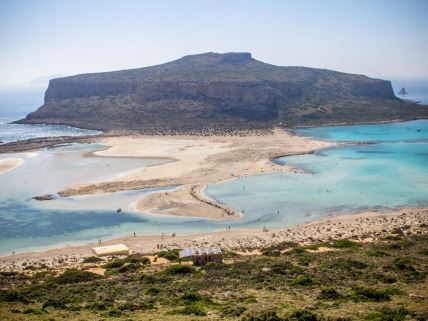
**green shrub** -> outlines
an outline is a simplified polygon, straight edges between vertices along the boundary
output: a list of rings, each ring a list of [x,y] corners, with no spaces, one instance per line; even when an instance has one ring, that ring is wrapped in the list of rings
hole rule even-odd
[[[364,253],[368,256],[377,257],[382,257],[389,256],[391,255],[386,252],[379,250],[374,249],[372,250],[368,250]]]
[[[389,289],[377,289],[365,286],[358,286],[353,289],[353,290],[355,298],[362,300],[373,301],[378,301],[376,302],[390,300],[390,294],[393,294],[391,290]]]
[[[8,277],[12,277],[25,276],[15,271],[0,271],[0,276]]]
[[[187,302],[194,302],[201,301],[202,299],[202,298],[198,293],[194,292],[188,292],[183,295],[182,295],[180,299]]]
[[[102,261],[104,260],[100,258],[95,256],[90,256],[92,257],[87,257],[81,262],[86,263],[97,263]]]
[[[327,287],[322,289],[320,294],[318,297],[319,299],[324,300],[335,300],[341,298],[342,296],[335,288],[331,287]]]
[[[67,305],[67,300],[65,300],[61,298],[49,298],[48,300],[43,303],[42,308],[44,309],[48,307],[51,307],[61,309],[65,309]]]
[[[314,259],[310,256],[304,255],[303,256],[299,256],[297,262],[298,260],[298,264],[304,266],[308,266],[313,260]]]
[[[193,315],[198,316],[206,316],[206,314],[205,310],[201,307],[197,305],[191,304],[193,305],[188,305],[182,308],[171,311],[170,314]]]
[[[215,262],[209,262],[203,266],[203,269],[206,270],[219,270],[224,268],[225,266],[223,264]]]
[[[396,269],[403,271],[409,271],[413,272],[417,270],[411,265],[409,260],[405,258],[396,258],[395,260],[394,258],[393,264]]]
[[[300,246],[298,246],[296,247],[291,249],[291,250],[285,253],[289,254],[300,254],[307,253],[306,249]]]
[[[410,315],[409,311],[401,307],[394,309],[392,309],[388,307],[382,307],[379,311],[369,314],[366,318],[366,320],[375,321],[404,321],[408,315]]]
[[[284,275],[293,275],[298,274],[303,272],[303,268],[294,265],[290,262],[286,261],[277,261],[271,265],[271,269],[273,273]]]
[[[28,307],[30,308],[26,308],[23,312],[24,314],[28,314],[41,315],[47,313],[47,311],[43,309]]]
[[[64,273],[53,279],[53,283],[60,284],[78,283],[83,282],[88,282],[101,278],[101,276],[92,272],[75,269],[69,269],[64,272]]]
[[[300,275],[293,279],[293,285],[302,286],[310,286],[314,284],[314,282],[312,278],[308,276]]]
[[[298,246],[298,243],[287,241],[283,241],[283,242],[273,245],[266,247],[261,249],[261,252],[268,251],[281,251]]]
[[[149,295],[154,296],[160,293],[161,292],[159,288],[155,287],[152,287],[148,288],[145,292],[146,295]]]
[[[354,269],[359,270],[364,269],[368,267],[367,264],[364,263],[360,261],[351,259],[338,259],[332,261],[328,263],[328,267],[335,269],[349,270]]]
[[[196,270],[192,267],[187,265],[170,265],[172,266],[168,266],[164,271],[166,274],[173,275],[185,274],[189,274],[195,271]]]
[[[140,262],[141,264],[146,265],[150,265],[151,263],[150,258],[146,257],[141,257]]]
[[[247,304],[256,303],[258,302],[255,296],[253,295],[247,295],[245,296],[239,297],[239,302],[245,303]]]
[[[212,301],[208,296],[203,296],[196,292],[190,291],[184,294],[178,299],[178,303],[183,305],[196,304],[204,305],[208,303],[208,304],[213,302]]]
[[[247,309],[243,306],[239,305],[226,305],[228,306],[224,306],[221,310],[221,316],[224,317],[238,317],[242,315]]]
[[[128,263],[130,264],[126,264],[117,269],[118,272],[121,273],[125,273],[132,272],[136,271],[141,268],[142,265],[139,263]]]
[[[374,273],[373,276],[374,278],[383,283],[390,284],[397,282],[397,280],[394,276],[387,274],[378,273]]]
[[[223,257],[226,258],[235,258],[239,257],[239,254],[236,253],[232,251],[226,251],[223,253]]]
[[[160,257],[164,258],[170,261],[174,261],[178,260],[178,255],[180,250],[178,249],[174,249],[172,250],[162,251],[157,253],[157,256]]]
[[[243,316],[241,320],[244,321],[285,321],[285,320],[279,317],[276,312],[271,310],[272,311],[252,311],[247,313]]]
[[[141,255],[142,254],[135,253],[137,254],[132,254],[122,259],[125,263],[139,263],[145,265],[151,264],[151,262],[149,258]]]
[[[292,312],[292,313],[288,315],[284,321],[317,321],[319,320],[316,314],[308,310],[303,309],[299,309]]]
[[[110,317],[118,317],[122,316],[122,311],[116,308],[113,307],[111,308],[107,311],[107,315]]]
[[[263,250],[262,255],[275,257],[279,257],[281,254],[282,253],[278,250],[274,250],[272,251],[264,251]]]
[[[15,290],[0,290],[0,301],[5,302],[17,302],[28,303],[29,301],[27,297],[21,293]]]
[[[356,242],[346,239],[342,239],[340,240],[336,240],[332,242],[329,246],[329,247],[343,249],[347,248],[350,249],[350,248],[353,249],[358,248],[360,245]]]
[[[105,264],[104,267],[104,268],[108,269],[119,268],[123,266],[126,263],[125,260],[121,259],[116,259],[111,261],[110,261]]]
[[[146,310],[153,309],[154,307],[152,303],[140,302],[131,301],[128,301],[121,303],[118,307],[118,309],[122,311],[128,310],[127,311]]]
[[[114,275],[118,273],[126,273],[136,271],[141,268],[142,265],[146,265],[151,264],[150,258],[145,257],[140,254],[133,254],[121,259],[116,259],[108,262],[103,266],[108,270],[104,273],[107,275]]]

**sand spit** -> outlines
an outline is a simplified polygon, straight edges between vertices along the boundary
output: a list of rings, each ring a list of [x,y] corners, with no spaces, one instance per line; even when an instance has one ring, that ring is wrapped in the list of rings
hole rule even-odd
[[[98,142],[112,147],[94,153],[99,156],[122,157],[167,157],[176,161],[145,168],[109,181],[73,186],[59,192],[60,196],[68,196],[167,186],[181,186],[177,190],[170,192],[163,192],[151,194],[140,201],[136,206],[138,210],[147,213],[205,217],[213,219],[227,219],[236,218],[241,215],[225,205],[214,202],[205,196],[201,190],[205,185],[231,179],[238,179],[245,176],[265,173],[286,171],[291,169],[274,163],[270,159],[282,156],[309,153],[319,149],[335,145],[334,143],[305,138],[288,133],[283,130],[275,130],[268,134],[252,134],[245,136],[129,136],[99,138]]]
[[[24,163],[24,160],[19,158],[9,158],[5,159],[1,159],[0,162],[0,174],[2,174],[12,170],[18,167]]]
[[[286,241],[302,244],[309,244],[336,239],[351,239],[363,242],[368,242],[392,235],[415,234],[428,234],[428,209],[409,208],[385,212],[364,212],[352,215],[338,215],[307,223],[287,228],[264,231],[260,229],[242,229],[190,235],[154,235],[150,236],[142,235],[130,236],[104,242],[100,244],[92,243],[79,246],[71,246],[39,252],[22,253],[0,257],[0,271],[21,270],[30,265],[51,268],[76,267],[81,265],[84,257],[92,256],[91,249],[96,246],[123,243],[130,249],[131,253],[135,252],[149,254],[159,251],[158,247],[171,249],[192,246],[208,246],[219,245],[224,249],[244,254],[258,253],[261,248]]]

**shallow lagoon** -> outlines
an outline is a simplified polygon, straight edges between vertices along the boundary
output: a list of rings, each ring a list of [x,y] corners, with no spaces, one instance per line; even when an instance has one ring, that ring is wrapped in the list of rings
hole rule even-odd
[[[297,168],[304,169],[303,173],[290,173],[260,175],[239,180],[210,185],[207,189],[208,194],[213,198],[245,213],[247,223],[263,224],[269,227],[287,226],[333,213],[358,211],[366,209],[381,209],[412,206],[428,206],[428,120],[416,121],[401,123],[313,128],[298,130],[299,134],[331,140],[348,141],[369,141],[378,143],[347,145],[322,150],[314,154],[279,158],[277,162]]]
[[[29,250],[90,241],[132,234],[133,232],[160,233],[165,229],[176,230],[182,222],[185,227],[188,220],[171,217],[154,217],[137,214],[131,205],[146,194],[160,189],[154,189],[62,198],[57,197],[51,201],[36,201],[31,197],[49,194],[55,195],[58,191],[73,184],[109,179],[121,174],[148,166],[163,163],[165,159],[150,159],[118,157],[104,157],[88,156],[87,153],[105,147],[97,144],[75,144],[36,152],[0,155],[0,159],[11,157],[25,159],[24,163],[14,170],[0,175],[0,253]],[[115,212],[119,208],[124,210],[120,213]]]
[[[280,158],[278,162],[305,169],[305,173],[266,174],[208,186],[206,191],[212,197],[244,213],[243,219],[231,221],[212,221],[204,219],[167,216],[154,216],[137,213],[131,205],[146,194],[157,190],[144,190],[65,198],[44,202],[32,200],[32,196],[54,193],[71,184],[109,179],[121,173],[160,163],[165,160],[131,158],[93,157],[84,156],[89,152],[104,147],[99,145],[79,144],[44,150],[35,153],[3,154],[0,158],[21,157],[25,160],[24,164],[12,171],[0,175],[0,253],[5,254],[13,251],[25,251],[112,238],[131,234],[193,233],[223,229],[227,226],[240,227],[282,227],[300,223],[333,213],[373,208],[378,209],[409,206],[428,205],[428,120],[395,124],[367,125],[363,128],[351,126],[314,128],[301,130],[300,134],[328,139],[375,141],[380,143],[361,145],[347,145],[343,147],[326,149],[315,154]],[[118,207],[123,208],[121,213],[115,212]]]

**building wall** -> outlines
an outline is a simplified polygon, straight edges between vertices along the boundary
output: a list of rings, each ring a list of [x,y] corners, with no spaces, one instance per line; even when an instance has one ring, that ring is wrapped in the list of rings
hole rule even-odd
[[[202,266],[210,262],[222,263],[222,255],[220,254],[213,254],[209,255],[202,255],[194,256],[192,257],[194,266]]]

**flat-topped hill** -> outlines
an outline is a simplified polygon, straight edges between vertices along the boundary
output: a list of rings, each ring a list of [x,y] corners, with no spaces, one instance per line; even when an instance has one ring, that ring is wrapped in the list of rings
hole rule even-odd
[[[185,57],[165,64],[137,69],[100,73],[85,74],[51,80],[45,95],[44,105],[19,122],[26,123],[64,124],[78,127],[105,130],[119,129],[140,130],[146,132],[161,132],[183,130],[226,130],[268,128],[282,124],[286,126],[313,125],[348,122],[346,123],[421,118],[428,118],[428,108],[400,100],[395,96],[390,82],[361,75],[348,74],[329,70],[301,67],[285,67],[270,65],[254,59],[249,53],[205,53]]]

